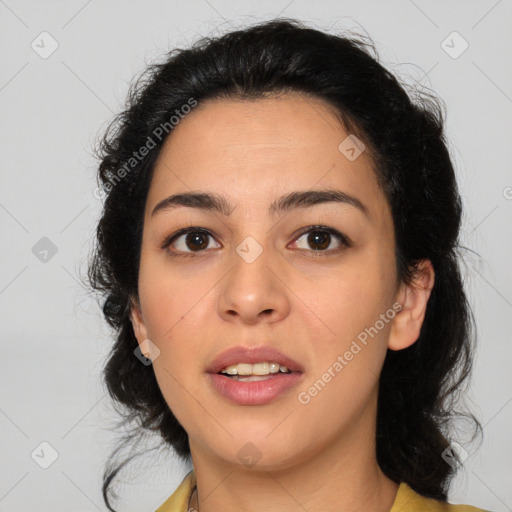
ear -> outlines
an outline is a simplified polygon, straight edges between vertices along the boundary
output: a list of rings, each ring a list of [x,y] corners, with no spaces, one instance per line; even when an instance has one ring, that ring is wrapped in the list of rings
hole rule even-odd
[[[130,319],[133,326],[134,333],[139,345],[148,338],[147,332],[139,302],[135,299],[132,298],[130,302],[131,302],[130,311]]]
[[[434,284],[435,274],[431,261],[427,259],[420,261],[418,265],[419,269],[413,280],[410,284],[401,283],[397,294],[396,299],[402,308],[395,316],[392,324],[388,344],[388,348],[392,350],[402,350],[412,345],[418,339],[425,315],[428,301]]]

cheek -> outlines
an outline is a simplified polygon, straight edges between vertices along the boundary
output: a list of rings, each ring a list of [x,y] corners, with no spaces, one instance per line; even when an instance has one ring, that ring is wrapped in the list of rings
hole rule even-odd
[[[351,279],[338,280],[336,284],[331,283],[323,294],[317,298],[318,311],[322,311],[322,320],[332,331],[329,336],[314,338],[314,363],[312,371],[300,391],[299,403],[312,416],[326,419],[325,429],[335,431],[341,428],[362,410],[368,402],[377,392],[378,379],[387,351],[387,343],[391,322],[394,315],[386,293],[385,280],[379,279],[378,275],[362,272],[358,274],[353,274]],[[311,419],[307,414],[303,421],[307,422]],[[314,420],[311,420],[310,428],[315,428]]]
[[[139,283],[139,293],[144,315],[144,321],[148,337],[160,350],[160,357],[154,364],[156,375],[162,380],[161,389],[168,390],[170,397],[176,391],[183,393],[183,389],[179,390],[179,383],[189,379],[189,375],[197,375],[203,372],[201,357],[201,347],[205,347],[206,323],[214,310],[214,297],[212,289],[218,280],[197,272],[192,276],[172,268],[164,258],[156,257],[141,260],[141,269]]]
[[[389,270],[374,260],[370,263],[366,261],[344,267],[337,272],[322,280],[318,280],[305,291],[308,305],[315,311],[326,326],[330,327],[331,333],[336,339],[344,342],[358,335],[361,330],[374,324],[380,314],[385,312],[391,305],[392,293],[392,284]]]
[[[159,357],[153,362],[153,367],[158,384],[166,402],[180,423],[189,427],[190,417],[204,413],[192,397],[200,396],[201,384],[197,377],[203,371],[200,348],[204,344],[203,337],[205,333],[203,323],[198,321],[198,314],[206,308],[213,307],[207,294],[208,288],[206,283],[200,279],[190,280],[150,264],[151,272],[147,271],[140,283],[140,292],[141,301],[145,308],[144,318],[148,336],[160,351]]]
[[[207,284],[205,280],[192,277],[187,275],[173,267],[163,254],[146,254],[142,253],[139,280],[139,295],[143,308],[145,325],[148,331],[148,337],[153,337],[156,343],[166,344],[166,340],[172,338],[175,332],[180,330],[187,320],[190,312],[206,293]]]
[[[311,286],[309,296],[315,296],[315,304],[312,309],[318,312],[323,323],[329,327],[328,336],[317,336],[314,346],[314,370],[303,389],[305,402],[311,400],[312,409],[319,408],[322,415],[342,421],[351,410],[356,411],[374,392],[387,350],[387,342],[394,313],[392,307],[394,273],[390,271],[390,260],[380,251],[381,257],[376,257],[379,253],[377,248],[373,251],[368,251],[367,256],[356,260],[339,271],[334,279],[325,280],[320,294],[317,282],[315,295]]]

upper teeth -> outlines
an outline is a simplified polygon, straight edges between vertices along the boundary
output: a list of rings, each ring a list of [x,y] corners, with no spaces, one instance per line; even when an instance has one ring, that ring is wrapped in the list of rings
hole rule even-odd
[[[274,362],[261,362],[255,364],[239,363],[228,366],[221,371],[221,373],[225,373],[231,375],[267,375],[272,373],[285,372],[291,372],[287,367]]]

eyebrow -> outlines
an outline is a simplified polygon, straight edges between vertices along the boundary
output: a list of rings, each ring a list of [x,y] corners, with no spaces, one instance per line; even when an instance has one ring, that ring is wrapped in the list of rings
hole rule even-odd
[[[306,208],[325,203],[341,203],[348,204],[356,208],[369,217],[369,213],[368,209],[358,198],[340,190],[332,189],[325,189],[323,190],[295,191],[287,194],[279,198],[270,205],[269,210],[269,214],[274,214],[287,212],[299,208]],[[172,195],[161,200],[154,208],[151,214],[151,217],[160,212],[168,211],[180,206],[190,207],[210,211],[217,212],[225,216],[230,216],[236,207],[231,204],[226,197],[214,193],[192,192]]]

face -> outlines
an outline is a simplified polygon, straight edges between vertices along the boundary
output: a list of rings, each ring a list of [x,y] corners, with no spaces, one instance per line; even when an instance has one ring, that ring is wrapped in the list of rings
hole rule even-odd
[[[195,453],[239,465],[245,453],[256,457],[261,468],[276,469],[299,463],[339,441],[370,433],[375,416],[378,378],[393,332],[398,294],[393,223],[389,206],[379,186],[367,151],[357,156],[357,150],[331,109],[320,100],[292,93],[255,101],[215,100],[200,104],[177,125],[167,139],[156,165],[146,203],[139,280],[140,309],[132,307],[132,319],[139,344],[148,339],[156,348],[153,369],[166,402],[188,434],[193,457]],[[265,396],[265,381],[245,383],[207,373],[215,359],[228,348],[270,346],[301,365],[302,373],[276,377],[285,383],[276,385],[277,394]],[[226,211],[169,203],[153,212],[156,206],[171,195],[194,193],[224,196]],[[290,202],[287,209],[269,208],[286,195],[323,190],[339,191],[343,200]],[[233,393],[242,393],[240,385],[254,386],[236,401],[219,391],[215,383],[224,378]],[[193,226],[189,234],[176,234]]]

